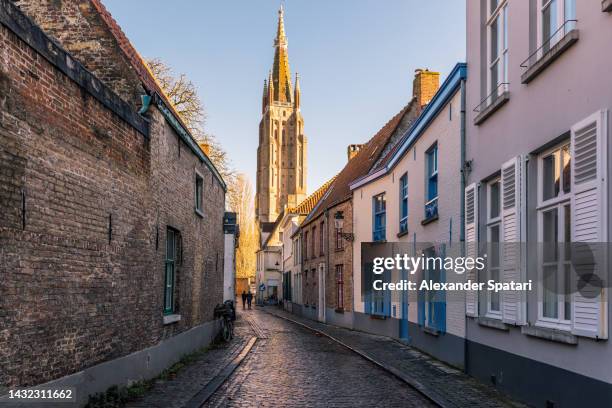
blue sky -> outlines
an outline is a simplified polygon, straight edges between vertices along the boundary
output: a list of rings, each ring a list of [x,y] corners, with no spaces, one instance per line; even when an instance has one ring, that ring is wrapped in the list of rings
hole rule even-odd
[[[424,67],[442,72],[442,81],[456,62],[465,60],[465,5],[463,0],[285,0],[285,24],[292,75],[300,73],[305,131],[309,141],[308,184],[310,193],[345,165],[347,144],[367,141],[410,99],[414,69]],[[215,135],[228,152],[235,168],[249,175],[254,185],[262,87],[273,60],[273,42],[280,0],[203,1],[199,0],[102,0],[144,58],[160,57],[177,72],[187,74],[197,86],[207,111],[207,130]]]

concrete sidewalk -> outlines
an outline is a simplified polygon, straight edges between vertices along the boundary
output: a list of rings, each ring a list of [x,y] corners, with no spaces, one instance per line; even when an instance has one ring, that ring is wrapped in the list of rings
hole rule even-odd
[[[432,401],[443,407],[525,407],[525,405],[511,400],[492,387],[481,383],[459,370],[449,366],[417,350],[385,336],[374,335],[321,323],[294,315],[276,307],[268,306],[261,309],[278,317],[289,320],[313,330],[334,340],[395,375],[418,390]]]

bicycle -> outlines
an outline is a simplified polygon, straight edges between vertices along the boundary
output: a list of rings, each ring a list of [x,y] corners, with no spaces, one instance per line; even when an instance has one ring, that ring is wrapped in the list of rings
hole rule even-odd
[[[221,320],[221,330],[220,335],[223,341],[227,342],[234,338],[234,321],[236,318],[235,310],[233,301],[227,300],[222,304],[218,304],[215,308],[214,313],[216,318]]]

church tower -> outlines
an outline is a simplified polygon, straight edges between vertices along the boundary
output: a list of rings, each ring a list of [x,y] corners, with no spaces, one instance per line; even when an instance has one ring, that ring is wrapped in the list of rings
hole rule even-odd
[[[259,125],[259,142],[257,154],[256,216],[263,239],[285,206],[297,206],[306,196],[306,175],[307,141],[303,132],[304,124],[300,109],[300,92],[299,77],[296,73],[294,86],[292,86],[284,24],[284,12],[281,5],[278,15],[277,33],[274,42],[275,53],[272,70],[264,82],[262,100],[262,118]]]

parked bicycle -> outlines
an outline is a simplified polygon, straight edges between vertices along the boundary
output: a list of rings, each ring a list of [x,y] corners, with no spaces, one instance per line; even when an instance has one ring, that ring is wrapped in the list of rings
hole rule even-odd
[[[233,300],[226,300],[223,304],[219,304],[215,307],[214,314],[216,319],[221,319],[221,330],[220,335],[225,342],[230,341],[234,336],[234,322],[236,318],[235,308]]]

